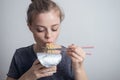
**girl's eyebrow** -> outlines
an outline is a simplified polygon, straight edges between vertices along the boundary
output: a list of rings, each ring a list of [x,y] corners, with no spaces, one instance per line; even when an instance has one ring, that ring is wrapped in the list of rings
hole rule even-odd
[[[40,25],[34,25],[37,27],[44,27],[46,26]]]
[[[51,26],[56,26],[60,24],[54,24]]]
[[[34,25],[37,27],[44,27],[46,26],[40,25]],[[60,24],[54,24],[50,27],[53,27],[58,25]]]

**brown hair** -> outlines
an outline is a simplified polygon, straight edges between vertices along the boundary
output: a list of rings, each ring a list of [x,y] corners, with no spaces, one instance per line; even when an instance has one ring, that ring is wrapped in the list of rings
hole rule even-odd
[[[64,17],[64,15],[60,8],[56,3],[51,0],[31,0],[32,2],[29,6],[27,13],[27,23],[31,25],[31,24],[33,20],[38,14],[42,13],[47,12],[54,9],[54,10],[59,11],[60,21],[62,21]]]

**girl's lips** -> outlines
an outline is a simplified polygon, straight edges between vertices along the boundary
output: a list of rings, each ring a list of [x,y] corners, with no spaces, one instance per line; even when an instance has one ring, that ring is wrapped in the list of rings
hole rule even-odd
[[[53,43],[53,41],[54,40],[50,39],[45,42],[47,43]]]
[[[45,44],[50,43],[54,43],[50,41],[46,41],[48,42],[45,42]]]

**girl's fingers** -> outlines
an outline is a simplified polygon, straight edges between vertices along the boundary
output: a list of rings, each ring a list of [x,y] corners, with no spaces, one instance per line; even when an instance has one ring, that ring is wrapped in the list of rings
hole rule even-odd
[[[41,74],[42,73],[51,72],[56,72],[57,70],[56,66],[53,67],[40,69]]]
[[[68,55],[72,56],[71,57],[80,61],[83,61],[85,57],[85,52],[79,47],[73,44],[69,46],[68,45],[68,50],[67,51]]]
[[[52,73],[56,73],[56,70],[51,70],[53,71],[49,70],[45,70],[47,69],[43,70],[39,70],[39,72],[42,74],[51,72]]]
[[[44,73],[39,70],[39,71],[36,72],[36,76],[39,78],[40,77],[45,77],[53,75],[56,71],[54,71],[44,72]]]
[[[44,77],[51,76],[55,73],[51,72],[48,72],[40,74],[41,77]]]
[[[78,55],[79,56],[81,56],[85,58],[85,53],[80,47],[76,47],[72,48],[73,47],[69,48],[68,48],[67,52],[72,52]]]
[[[78,55],[79,54],[75,54],[74,52],[68,52],[68,53],[72,59],[75,59],[81,62],[82,61],[85,59],[83,57]]]
[[[39,77],[39,76],[42,77],[50,76],[54,74],[55,72],[56,74],[57,68],[56,67],[52,67],[48,68],[44,67],[44,68],[39,69],[35,71],[36,76]]]
[[[82,57],[85,58],[86,55],[84,51],[79,47],[75,49],[74,48],[73,52]]]
[[[33,63],[33,64],[30,70],[31,70],[35,77],[37,78],[49,76],[54,75],[52,74],[56,73],[57,69],[56,66],[51,67],[47,68],[41,65],[38,59],[36,59]]]
[[[38,59],[37,58],[33,63],[33,65],[41,64],[40,63]]]
[[[33,68],[36,70],[43,68],[45,67],[41,65],[38,59],[36,59],[33,64]]]
[[[68,48],[73,49],[75,49],[77,46],[73,44],[70,44],[72,45],[68,46]]]

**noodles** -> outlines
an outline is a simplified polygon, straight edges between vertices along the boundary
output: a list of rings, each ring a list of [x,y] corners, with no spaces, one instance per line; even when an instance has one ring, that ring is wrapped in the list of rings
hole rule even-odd
[[[54,49],[55,48],[54,44],[50,43],[47,43],[46,46],[46,51],[44,52],[49,53],[55,53],[55,51],[51,49]]]

